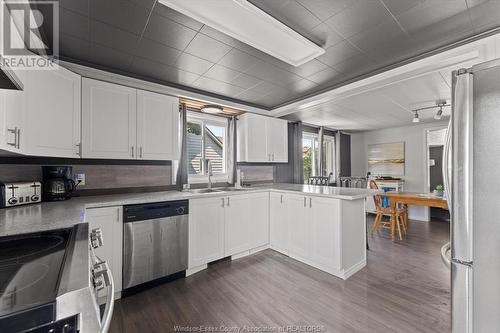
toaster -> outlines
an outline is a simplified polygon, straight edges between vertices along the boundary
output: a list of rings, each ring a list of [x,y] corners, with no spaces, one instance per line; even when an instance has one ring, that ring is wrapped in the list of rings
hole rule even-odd
[[[37,181],[33,182],[23,182],[1,183],[0,186],[0,208],[9,207],[41,202],[41,189],[42,191],[41,183]]]

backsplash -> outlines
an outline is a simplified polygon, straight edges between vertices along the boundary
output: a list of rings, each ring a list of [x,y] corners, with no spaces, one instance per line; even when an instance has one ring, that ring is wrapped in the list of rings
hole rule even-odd
[[[123,192],[152,191],[174,189],[172,178],[172,166],[170,163],[161,165],[118,165],[114,164],[110,165],[97,164],[51,164],[52,165],[72,165],[74,174],[81,173],[85,173],[86,185],[77,187],[77,194],[84,195],[107,194]],[[0,182],[31,181],[42,180],[42,171],[41,164],[0,164]],[[244,174],[244,181],[254,183],[269,182],[273,182],[274,178],[274,165],[250,165],[238,165],[238,167]]]

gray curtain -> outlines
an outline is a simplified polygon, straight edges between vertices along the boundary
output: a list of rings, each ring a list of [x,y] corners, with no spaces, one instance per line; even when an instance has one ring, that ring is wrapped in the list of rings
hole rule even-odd
[[[339,168],[338,173],[340,177],[347,177],[351,176],[351,137],[350,135],[339,132],[339,146],[338,144],[339,150]]]
[[[236,170],[237,166],[236,164],[237,144],[236,125],[237,119],[234,115],[233,117],[229,119],[227,147],[227,166],[228,182],[235,185],[236,179]]]
[[[303,153],[302,138],[303,126],[301,121],[288,124],[288,163],[284,164],[277,164],[274,169],[274,178],[276,183],[291,183],[302,184],[304,183],[303,172]]]
[[[187,106],[183,103],[180,110],[180,128],[179,126],[180,134],[180,154],[177,172],[176,179],[176,186],[178,190],[183,190],[183,185],[188,183],[188,170],[187,141]]]

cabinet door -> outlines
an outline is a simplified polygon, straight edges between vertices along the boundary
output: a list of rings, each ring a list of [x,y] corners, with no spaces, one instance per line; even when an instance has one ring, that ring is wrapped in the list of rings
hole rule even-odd
[[[0,92],[0,149],[17,153],[22,153],[25,145],[25,140],[20,140],[20,136],[24,131],[25,96],[25,91],[1,89]],[[25,83],[25,71],[15,71],[15,73],[22,82]]]
[[[276,162],[288,162],[288,128],[287,121],[281,119],[271,118],[267,118],[267,140],[268,154],[271,154],[271,161]]]
[[[311,217],[309,228],[311,232],[309,242],[311,251],[310,254],[312,261],[321,267],[336,269],[340,269],[340,228],[339,230],[340,203],[338,199],[323,198],[315,197],[310,197],[308,203],[310,213],[307,214]]]
[[[224,198],[206,198],[202,199],[196,199],[190,200],[189,225],[189,257],[188,264],[189,268],[196,267],[224,257]]]
[[[301,195],[287,195],[287,203],[288,213],[287,217],[289,229],[289,255],[298,259],[308,259],[309,257],[308,235],[309,231],[311,216],[308,215],[309,211],[307,207],[308,201],[307,203],[308,198]]]
[[[96,255],[107,262],[113,276],[115,292],[120,292],[122,289],[122,259],[123,237],[122,208],[122,206],[118,207],[94,208],[86,210],[86,220],[89,224],[89,231],[96,228],[101,228],[103,240],[103,245],[95,250]],[[106,293],[106,289],[99,292],[99,297],[105,297]]]
[[[82,157],[87,158],[130,159],[135,159],[137,155],[136,142],[136,89],[100,81],[84,78],[82,82]]]
[[[249,208],[248,216],[250,233],[250,248],[257,248],[269,244],[269,192],[261,193],[249,194],[247,197]]]
[[[251,209],[257,209],[251,206],[247,195],[237,195],[225,198],[226,201],[225,206],[225,229],[224,238],[225,248],[224,252],[225,256],[233,255],[250,249],[250,228],[254,227],[251,223],[251,219],[249,215]]]
[[[270,195],[270,244],[273,249],[282,253],[288,255],[288,224],[287,217],[286,198],[283,193],[279,193],[271,192]]]
[[[31,155],[74,158],[80,156],[79,146],[81,139],[81,76],[61,67],[54,70],[36,70],[26,71],[25,90],[26,105],[25,116],[25,128],[21,129],[20,138],[21,142],[25,140],[25,153]]]
[[[140,90],[137,90],[137,140],[138,158],[148,160],[175,160],[179,159],[179,105],[178,98]]]
[[[247,138],[246,143],[246,162],[266,162],[270,161],[270,156],[267,150],[266,127],[266,117],[261,116],[257,115],[247,114],[243,121],[247,122],[246,123],[246,134]]]

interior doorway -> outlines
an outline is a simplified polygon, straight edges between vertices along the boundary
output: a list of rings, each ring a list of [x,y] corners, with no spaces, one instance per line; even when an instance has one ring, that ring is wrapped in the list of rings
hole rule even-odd
[[[444,142],[447,130],[445,126],[440,128],[428,129],[426,132],[426,142],[427,156],[428,164],[427,162],[428,188],[429,192],[442,190],[444,184],[443,175],[443,158]],[[449,211],[441,208],[430,208],[429,216],[431,220],[450,221]]]

